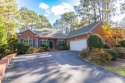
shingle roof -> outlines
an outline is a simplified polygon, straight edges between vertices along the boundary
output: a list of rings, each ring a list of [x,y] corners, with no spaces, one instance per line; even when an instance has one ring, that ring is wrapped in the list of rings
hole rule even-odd
[[[98,25],[101,21],[97,22],[96,22],[87,26],[85,26],[81,28],[70,32],[68,35],[64,34],[60,31],[56,29],[50,28],[43,28],[38,30],[32,31],[34,33],[40,37],[53,38],[67,38],[80,35],[84,34],[89,32]],[[23,33],[25,31],[24,29]],[[22,33],[22,32],[21,31],[21,33]]]
[[[67,36],[60,31],[56,29],[48,28],[43,28],[38,30],[32,31],[34,32],[40,37],[54,38],[65,38]]]
[[[89,32],[98,25],[101,21],[97,22],[96,22],[87,26],[85,26],[81,28],[70,32],[67,36],[67,37],[71,37],[76,36],[87,33],[88,32]]]

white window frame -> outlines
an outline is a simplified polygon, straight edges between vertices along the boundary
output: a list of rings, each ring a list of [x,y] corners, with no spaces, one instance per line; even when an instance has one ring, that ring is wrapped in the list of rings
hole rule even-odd
[[[28,42],[33,48],[33,39],[29,39],[29,42]],[[31,42],[30,43],[30,41],[31,41]]]

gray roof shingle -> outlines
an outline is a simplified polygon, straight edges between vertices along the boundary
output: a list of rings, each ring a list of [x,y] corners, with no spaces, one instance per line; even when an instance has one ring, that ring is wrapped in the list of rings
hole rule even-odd
[[[79,35],[84,34],[91,31],[94,27],[98,25],[101,21],[97,22],[96,22],[87,26],[85,26],[81,28],[70,32],[67,36],[68,37],[78,36]]]
[[[85,26],[81,28],[70,32],[68,35],[64,34],[60,31],[56,29],[50,28],[43,28],[38,30],[32,31],[34,33],[40,37],[53,38],[67,38],[71,37],[76,36],[87,33],[88,32],[89,32],[98,25],[101,21],[97,22],[96,22],[87,26]],[[27,30],[25,30],[20,33],[20,34],[25,31]],[[18,32],[18,34],[19,34],[19,33]]]
[[[34,32],[40,37],[54,38],[65,38],[67,36],[60,31],[56,29],[48,28],[43,28],[38,30],[32,31]]]

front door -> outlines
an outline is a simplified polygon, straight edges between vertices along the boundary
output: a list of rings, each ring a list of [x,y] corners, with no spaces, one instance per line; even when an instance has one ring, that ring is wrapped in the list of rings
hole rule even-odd
[[[53,41],[50,41],[49,44],[50,48],[53,49]]]

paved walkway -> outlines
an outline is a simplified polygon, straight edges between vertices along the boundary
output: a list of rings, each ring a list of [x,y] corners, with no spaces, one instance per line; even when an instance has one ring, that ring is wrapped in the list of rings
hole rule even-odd
[[[80,58],[79,57],[79,52],[67,51],[55,51],[51,52],[47,52],[39,54],[35,54],[23,55],[15,57],[11,63],[8,67],[4,78],[3,83],[125,83],[125,77],[124,77],[120,75],[104,69],[96,66],[85,61],[84,61]]]

